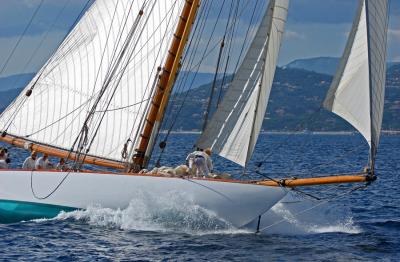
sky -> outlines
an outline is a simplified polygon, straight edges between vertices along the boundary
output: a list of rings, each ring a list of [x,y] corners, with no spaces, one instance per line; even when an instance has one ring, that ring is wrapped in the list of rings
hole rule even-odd
[[[70,29],[75,20],[88,0],[5,0],[0,0],[0,77],[10,75],[28,72],[34,72],[38,70],[55,50]],[[346,41],[356,10],[358,0],[291,0],[284,38],[280,53],[279,65],[284,65],[296,59],[324,56],[331,56],[338,57],[342,54]],[[258,0],[225,0],[212,0],[212,7],[206,28],[210,31],[217,18],[219,7],[225,5],[215,33],[217,38],[222,36],[226,23],[230,1],[242,1],[244,12],[239,25],[244,33],[250,23],[249,19],[252,8]],[[400,61],[400,0],[390,0],[389,30],[388,35],[388,61]],[[5,67],[4,66],[12,51],[30,20],[37,7],[41,1],[43,2],[27,31]],[[216,50],[201,66],[200,71],[205,72],[212,72],[215,65]],[[243,43],[243,34],[235,39],[237,44]],[[252,33],[255,31],[257,21],[253,21]]]

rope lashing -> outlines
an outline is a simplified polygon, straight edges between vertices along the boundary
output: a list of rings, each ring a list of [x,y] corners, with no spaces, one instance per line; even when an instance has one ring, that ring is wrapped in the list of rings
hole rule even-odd
[[[121,152],[121,157],[125,160],[127,159],[128,155],[128,145],[130,141],[131,143],[131,139],[129,137],[128,139],[125,143]]]

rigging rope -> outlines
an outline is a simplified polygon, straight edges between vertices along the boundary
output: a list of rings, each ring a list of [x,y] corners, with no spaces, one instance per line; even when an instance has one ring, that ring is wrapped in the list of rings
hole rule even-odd
[[[159,156],[156,162],[156,166],[160,165],[161,158],[165,150],[167,141],[172,130],[185,103],[189,93],[193,86],[193,84],[197,76],[200,69],[202,62],[209,53],[207,51],[211,43],[212,38],[216,30],[216,28],[221,17],[222,11],[225,4],[225,0],[221,3],[221,7],[211,32],[204,50],[200,59],[196,66],[192,68],[196,68],[194,76],[184,96],[183,100],[175,114],[175,117],[172,118],[172,113],[170,114],[172,119],[173,119],[170,125],[164,138],[160,144],[161,152],[160,150]],[[201,38],[200,37],[203,33],[205,26],[205,21],[206,21],[211,8],[211,3],[203,20],[199,19],[203,24],[200,28],[200,31],[194,30],[195,32],[199,32],[197,35],[196,47],[200,42]],[[190,56],[189,63],[186,67],[191,67],[194,61],[195,56],[195,52],[196,48],[192,50],[192,55]],[[192,70],[189,70],[185,72],[186,74],[184,80],[181,81],[178,90],[179,90],[182,85],[183,87],[183,83],[186,83],[187,77]],[[219,43],[222,48],[223,46],[223,39],[217,42],[217,46]],[[221,50],[220,52],[218,60],[222,59],[221,58]],[[194,34],[191,40],[193,40]],[[197,23],[196,25],[196,26],[200,23]],[[211,51],[215,48],[211,48],[213,49],[209,51]],[[229,23],[229,20],[226,22]],[[202,9],[205,10],[206,8]],[[172,105],[171,108],[172,111]]]
[[[192,66],[192,62],[186,67],[190,68],[185,72],[192,72],[195,68],[195,73],[190,85],[189,84],[190,88],[188,88],[184,95],[183,100],[179,107],[174,116],[172,113],[169,114],[173,120],[170,126],[167,130],[167,132],[160,144],[161,149],[156,163],[159,167],[161,159],[166,147],[166,143],[172,130],[178,119],[181,111],[186,102],[187,98],[189,94],[192,89],[193,84],[199,71],[200,66],[205,58],[209,56],[215,49],[216,47],[221,45],[224,40],[226,36],[226,31],[224,37],[215,44],[211,49],[207,52],[210,41],[207,44],[207,46],[203,53],[203,54],[199,61],[196,65]],[[231,32],[230,36],[231,40],[229,43],[229,47],[228,51],[230,51],[232,44],[235,30],[238,19],[250,5],[246,5],[244,1],[243,7],[239,8],[240,4],[240,0],[238,0],[235,8],[235,12],[232,12],[233,6],[231,1],[231,8],[229,12],[229,16],[234,13],[234,18],[227,20],[227,24],[225,30]],[[243,47],[248,38],[252,23],[254,19],[258,4],[260,0],[257,0],[252,11],[251,20],[246,31],[246,36],[244,39],[241,52],[236,63],[236,67],[238,66],[244,47]],[[229,60],[227,62],[224,71],[224,75],[223,80],[221,84],[221,89],[224,84],[226,72]],[[181,81],[179,86],[185,81]],[[221,92],[218,99],[220,101]],[[227,59],[230,59],[229,55]],[[218,101],[217,106],[220,102]]]
[[[44,1],[45,0],[41,0],[36,8],[29,21],[27,25],[24,29],[22,33],[19,37],[11,52],[7,58],[0,71],[0,74],[1,76],[7,67],[10,60],[14,54],[20,43],[23,38],[27,32],[37,14],[41,7]]]
[[[149,98],[147,102],[144,106],[143,112],[147,112],[150,108],[151,103],[152,99],[151,99],[154,95],[156,91],[160,77],[162,77],[161,72],[163,67],[158,66],[155,73],[155,76],[152,82],[150,77],[147,83],[146,90],[143,94],[142,100],[144,97],[148,90],[149,92]],[[144,124],[148,116],[144,113],[144,114],[136,116],[134,122],[132,126],[130,137],[135,133],[133,141],[137,141],[141,132],[144,128]],[[162,53],[162,43],[168,39],[167,33],[169,36],[170,32],[165,31],[160,42],[160,45],[157,54],[157,60],[156,58],[153,65],[153,69],[150,75],[153,75],[156,65],[158,57],[166,57],[166,53],[170,51],[167,49]],[[168,28],[172,21],[174,23],[172,28],[176,28],[178,24],[178,20],[174,20],[172,15],[172,11],[177,4],[176,0],[171,8],[171,13],[168,19],[166,15],[165,19],[167,19],[167,26]],[[133,159],[135,153],[134,144],[132,144],[129,154],[129,159]],[[138,110],[141,110],[143,104],[141,104]],[[135,131],[135,126],[138,126],[138,127]],[[136,125],[138,118],[139,121],[137,125]],[[167,15],[169,14],[170,12],[168,12]],[[157,135],[158,137],[158,132]]]
[[[222,53],[224,49],[226,34],[226,30],[225,32],[221,42],[216,65],[214,77],[210,91],[210,94],[208,99],[208,103],[205,111],[202,128],[202,131],[204,131],[207,125],[209,112],[210,112],[211,106],[213,99],[215,88],[221,60]],[[225,2],[226,1],[224,1],[217,18],[217,19],[215,26],[217,24],[219,19],[222,12],[223,6]]]
[[[291,139],[293,137],[289,136],[284,140],[284,141],[277,146],[271,150],[269,154],[265,154],[262,159],[261,161],[257,161],[256,167],[254,170],[255,173],[258,173],[263,164],[265,163],[267,159],[271,157],[275,152],[283,146],[287,144],[290,138]],[[312,113],[309,117],[298,122],[297,126],[299,127],[294,130],[300,130],[301,126],[307,122],[311,121],[319,114],[322,109],[322,106],[320,106],[317,110]]]
[[[48,198],[54,194],[61,186],[69,176],[71,172],[69,170],[67,173],[61,180],[57,185],[57,186],[53,188],[54,189],[49,192],[51,193],[49,193],[43,197],[38,196],[35,191],[34,189],[33,182],[33,178],[34,170],[32,170],[30,176],[30,186],[32,194],[36,199],[40,200],[44,200]]]
[[[207,19],[210,13],[211,7],[211,1],[207,1],[202,6],[202,8],[195,24],[194,32],[191,37],[182,61],[186,68],[192,65],[194,61],[196,52],[201,41],[201,37],[204,31]],[[173,118],[172,106],[169,107],[169,113],[167,113],[167,118],[162,125],[166,125],[168,122],[168,118],[173,119],[172,122],[160,144],[161,151],[156,162],[156,166],[160,166],[161,158],[164,152],[166,147],[166,143],[174,125],[176,121],[177,117],[182,109],[184,102],[179,106],[178,113],[177,112]],[[184,83],[186,84],[188,77],[190,71],[185,71],[185,74],[181,78],[176,92],[179,93],[182,88],[183,90]],[[190,86],[192,86],[195,80],[200,67],[199,65],[191,82]],[[186,92],[184,100],[185,100],[187,96],[190,89],[190,87]],[[189,57],[188,65],[185,64],[187,57]],[[203,53],[207,50],[209,43],[208,42]],[[190,48],[194,42],[194,48],[190,50]],[[173,99],[171,105],[172,105],[174,101]],[[182,68],[179,70],[182,71]]]
[[[143,13],[143,11],[148,3],[145,0],[132,26],[126,39],[125,40],[119,53],[115,60],[110,65],[104,82],[100,92],[89,113],[85,121],[84,126],[88,126],[94,116],[97,107],[100,102],[101,104],[101,99],[106,92],[109,87],[111,83],[110,77],[114,75],[117,69],[122,62],[125,57],[125,53],[128,51],[129,45],[134,36],[134,34],[139,26]],[[91,138],[89,143],[87,144],[85,152],[83,152],[83,157],[81,161],[80,157],[83,149],[78,148],[76,156],[75,164],[74,165],[80,168],[84,162],[85,159],[97,135],[105,115],[105,113],[102,113],[98,120],[94,120],[95,122],[94,124],[95,128],[93,133],[89,134]],[[106,103],[106,109],[108,108],[115,93],[118,87],[119,82],[123,76],[121,75],[111,91],[111,97],[103,102]],[[156,2],[154,2],[150,9],[150,14],[153,9]],[[129,63],[128,63],[122,66],[125,70]],[[140,35],[144,32],[140,30],[138,39],[140,39]],[[128,56],[128,61],[130,56],[132,56],[133,50]],[[83,128],[81,132],[77,138],[82,135]],[[146,18],[145,25],[149,18],[149,17]],[[114,49],[117,50],[117,44]],[[134,47],[138,46],[135,43]],[[72,148],[74,148],[75,142]],[[131,5],[134,3],[132,1]]]

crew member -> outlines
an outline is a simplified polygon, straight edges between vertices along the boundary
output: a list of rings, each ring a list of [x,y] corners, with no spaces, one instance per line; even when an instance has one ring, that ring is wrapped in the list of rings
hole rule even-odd
[[[56,169],[59,170],[65,170],[67,166],[66,165],[65,160],[64,158],[60,158],[58,164],[57,162]]]
[[[35,169],[35,163],[37,158],[37,154],[36,151],[32,151],[30,156],[27,158],[25,160],[22,166],[23,169],[28,169],[32,170]]]
[[[38,158],[35,163],[35,169],[40,170],[45,170],[53,168],[53,164],[51,164],[46,153],[44,153],[42,157]]]
[[[211,157],[212,151],[208,148],[203,151],[195,151],[189,154],[186,159],[189,169],[189,174],[193,175],[197,177],[206,177],[208,176],[211,171],[212,173],[213,166]]]

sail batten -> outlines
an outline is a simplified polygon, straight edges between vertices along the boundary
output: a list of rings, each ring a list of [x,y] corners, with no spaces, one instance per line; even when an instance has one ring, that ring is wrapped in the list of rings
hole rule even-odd
[[[241,64],[216,111],[212,117],[197,143],[197,147],[204,148],[210,147],[216,153],[240,165],[245,166],[249,160],[254,149],[263,121],[268,101],[274,75],[283,32],[286,20],[289,2],[288,0],[271,0],[253,40]]]
[[[338,69],[324,102],[324,107],[343,118],[355,127],[364,137],[370,146],[371,151],[370,155],[372,160],[374,159],[379,141],[383,112],[385,79],[386,75],[386,52],[388,13],[387,15],[388,4],[386,0],[360,0],[356,16]]]
[[[104,0],[97,0],[90,7],[51,57],[19,96],[0,116],[0,130],[15,136],[28,139],[43,145],[70,150],[90,112],[94,111],[87,133],[93,141],[89,154],[98,157],[118,161],[124,161],[121,152],[128,140],[138,139],[133,135],[139,127],[141,117],[147,109],[146,105],[152,94],[151,84],[157,75],[157,68],[163,63],[184,3],[180,0],[167,1],[145,0],[118,0],[114,1]],[[33,88],[31,97],[25,97],[25,92]],[[103,92],[102,97],[98,96]],[[131,146],[136,142],[132,141]]]

